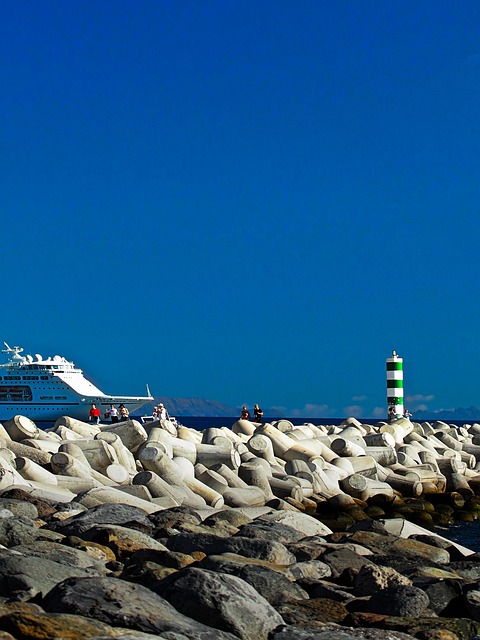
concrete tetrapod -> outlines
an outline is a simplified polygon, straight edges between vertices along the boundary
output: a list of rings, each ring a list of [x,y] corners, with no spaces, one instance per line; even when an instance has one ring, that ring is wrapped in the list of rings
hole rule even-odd
[[[11,439],[18,442],[27,438],[36,438],[39,434],[39,430],[35,423],[27,417],[21,415],[17,415],[12,418],[3,422],[3,427]]]
[[[53,430],[55,431],[58,427],[66,427],[71,431],[77,433],[80,437],[92,438],[101,431],[100,427],[96,425],[89,423],[84,422],[67,416],[62,416],[56,420]]]
[[[134,454],[137,449],[147,438],[147,434],[143,426],[137,420],[129,420],[127,421],[121,422],[103,427],[103,431],[116,433],[121,439],[124,445]]]

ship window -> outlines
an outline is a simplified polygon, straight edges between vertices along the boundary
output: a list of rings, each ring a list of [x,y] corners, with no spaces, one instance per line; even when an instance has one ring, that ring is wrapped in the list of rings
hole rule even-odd
[[[48,380],[48,376],[45,376],[43,375],[39,377],[41,378],[39,379],[44,380]]]
[[[53,396],[40,396],[40,399],[43,400],[52,400],[53,398]]]
[[[0,400],[5,401],[19,402],[32,401],[32,392],[30,386],[24,386],[0,385]]]
[[[37,380],[39,379],[38,376],[23,376],[22,379],[25,380]]]
[[[20,376],[5,376],[4,380],[19,380],[21,379]]]

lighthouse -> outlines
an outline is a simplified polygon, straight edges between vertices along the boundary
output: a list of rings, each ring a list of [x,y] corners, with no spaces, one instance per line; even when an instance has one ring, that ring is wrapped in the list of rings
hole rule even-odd
[[[403,359],[398,356],[395,350],[394,350],[391,357],[386,359],[386,375],[387,397],[388,413],[389,417],[394,417],[396,418],[404,416],[404,401],[403,378]]]

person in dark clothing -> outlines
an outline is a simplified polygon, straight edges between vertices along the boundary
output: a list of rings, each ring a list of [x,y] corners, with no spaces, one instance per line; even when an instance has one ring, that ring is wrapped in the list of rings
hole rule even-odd
[[[257,423],[262,424],[263,416],[263,410],[258,406],[260,405],[256,404],[254,406],[254,422]]]

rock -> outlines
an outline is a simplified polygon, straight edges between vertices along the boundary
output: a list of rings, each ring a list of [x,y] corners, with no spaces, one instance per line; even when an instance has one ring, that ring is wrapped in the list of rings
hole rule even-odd
[[[159,635],[164,632],[169,634],[169,638],[176,639],[176,634],[189,640],[236,640],[236,636],[226,632],[208,627],[180,613],[165,600],[145,587],[113,578],[71,578],[54,587],[41,602],[45,610],[54,613],[73,613],[105,622],[111,625]]]
[[[459,640],[476,640],[476,636],[480,633],[480,624],[470,619],[464,618],[458,618],[432,617],[431,615],[410,617],[406,616],[402,617],[392,616],[375,616],[369,615],[374,617],[373,623],[379,633],[385,632],[390,634],[392,631],[408,633],[418,638],[420,634],[433,631],[448,631],[456,635]],[[366,621],[368,618],[368,614],[352,614],[348,620],[348,624],[359,622],[362,626],[366,626]]]
[[[270,521],[274,521],[291,527],[295,529],[305,537],[318,535],[319,537],[333,533],[330,529],[320,521],[315,519],[308,515],[300,512],[290,511],[277,511],[263,516],[263,520]]]
[[[83,569],[70,566],[44,558],[31,557],[5,550],[0,550],[0,596],[12,597],[24,599],[40,594],[44,595],[59,583],[72,576],[83,577],[94,575],[95,571],[91,569]]]
[[[459,575],[465,580],[469,582],[480,581],[480,562],[468,560],[459,561],[450,563],[449,569],[455,571]]]
[[[39,535],[39,531],[36,527],[34,521],[27,517],[21,515],[15,517],[9,510],[0,511],[0,545],[7,547],[24,544],[28,544],[36,540]]]
[[[450,631],[442,629],[434,629],[422,631],[417,634],[417,638],[420,640],[459,640],[456,634]]]
[[[396,584],[376,592],[372,595],[370,599],[361,610],[388,616],[419,616],[424,613],[429,604],[429,599],[425,592],[416,587],[406,585]]]
[[[202,551],[207,554],[235,553],[268,561],[277,564],[289,565],[295,562],[296,558],[286,548],[283,544],[273,541],[267,541],[240,537],[226,538],[205,534],[181,534],[170,537],[165,543],[169,549],[186,553],[190,553],[194,550]]]
[[[11,633],[14,638],[35,639],[41,640],[47,638],[75,638],[75,640],[85,640],[95,637],[102,636],[110,638],[117,636],[117,630],[105,623],[97,620],[65,613],[61,614],[37,613],[16,611],[1,615],[0,625],[3,630]],[[74,635],[71,634],[74,628]]]
[[[35,505],[22,499],[10,499],[5,497],[4,493],[0,498],[0,509],[6,509],[16,516],[25,516],[32,520],[36,520],[39,516],[39,511]],[[51,512],[55,510],[50,506]]]
[[[77,536],[96,525],[118,525],[135,529],[144,532],[153,532],[154,526],[144,511],[136,507],[123,504],[101,504],[81,513],[73,516],[61,522],[57,522],[54,527],[51,523],[49,527],[66,535],[72,535]]]
[[[293,527],[281,523],[264,521],[261,517],[252,522],[241,526],[238,532],[239,536],[264,540],[275,540],[285,545],[299,540],[305,536]]]
[[[348,612],[344,605],[336,601],[322,598],[317,598],[294,603],[285,603],[276,607],[279,612],[287,624],[309,628],[317,628],[328,622],[334,622],[340,625],[347,616]]]
[[[91,527],[82,534],[85,539],[91,541],[107,546],[113,551],[117,559],[121,560],[129,556],[133,553],[141,549],[152,549],[162,551],[166,551],[166,547],[160,542],[148,535],[134,529],[116,525],[97,525]]]
[[[286,545],[288,550],[295,555],[297,561],[306,561],[315,560],[325,552],[328,546],[325,540],[321,538],[317,541],[314,537],[314,539],[305,538],[295,543]]]
[[[267,640],[269,633],[283,623],[283,619],[267,601],[252,586],[236,576],[221,574],[198,568],[186,568],[168,577],[150,588],[170,602],[179,611],[203,623],[225,631],[230,631],[243,640]]]
[[[198,567],[222,573],[227,573],[233,575],[239,575],[243,567],[254,566],[258,566],[266,568],[281,574],[288,578],[292,582],[294,579],[289,567],[292,565],[280,565],[256,558],[251,558],[232,553],[224,553],[216,555],[215,554],[207,556],[198,563]]]
[[[94,542],[84,540],[74,536],[67,536],[62,539],[62,544],[78,549],[86,553],[94,559],[105,563],[115,561],[116,557],[112,550],[108,547]]]
[[[105,567],[105,561],[100,561],[95,559],[90,555],[79,549],[72,548],[55,542],[41,541],[37,541],[31,544],[21,545],[11,547],[11,550],[22,554],[31,557],[45,558],[69,566],[85,569],[90,568],[94,570],[98,573],[107,573],[108,571]]]
[[[460,580],[444,579],[436,580],[415,580],[414,585],[422,589],[427,595],[429,599],[429,608],[437,614],[446,617],[451,617],[455,616],[462,617],[467,617],[469,614],[462,597],[462,588]]]
[[[357,530],[348,539],[368,548],[373,552],[382,555],[393,554],[417,560],[421,560],[425,563],[432,562],[435,564],[445,564],[449,563],[450,557],[447,551],[424,543],[416,540],[400,538],[392,535],[385,535],[374,532]]]
[[[2,492],[0,500],[6,500],[10,502],[17,502],[31,505],[37,509],[37,516],[33,517],[27,513],[23,513],[23,515],[27,515],[28,517],[46,519],[56,512],[55,503],[40,499],[19,488],[15,488]],[[13,505],[11,506],[5,505],[6,508],[12,509]]]
[[[128,567],[124,567],[116,576],[124,580],[140,584],[146,587],[150,588],[152,584],[157,582],[176,572],[176,569],[168,567],[146,560],[130,564]]]
[[[138,631],[131,631],[127,630],[122,634],[117,626],[116,631],[121,635],[115,635],[115,640],[188,640],[187,636],[179,633],[168,632],[168,639],[166,635],[161,635],[146,633]],[[111,640],[111,636],[96,636],[88,640]],[[0,640],[3,640],[1,636]]]
[[[414,558],[418,560],[429,561],[438,564],[448,564],[450,561],[450,555],[447,550],[432,546],[419,541],[408,539],[399,539],[393,541],[391,547],[391,552],[395,554],[397,553],[406,557]]]
[[[323,562],[314,560],[312,561],[298,562],[288,568],[296,581],[304,585],[314,585],[326,578],[329,578],[332,574],[331,567],[327,564]]]
[[[480,591],[476,590],[472,590],[467,592],[464,596],[464,600],[469,616],[470,617],[477,622],[480,621]]]
[[[200,524],[202,521],[201,517],[191,508],[184,506],[179,506],[149,514],[148,519],[155,529],[175,528],[187,523],[194,524]]]
[[[323,625],[321,627],[313,629],[309,628],[305,629],[294,625],[290,625],[274,631],[270,636],[270,640],[355,640],[359,637],[354,632],[341,627],[327,628]],[[411,639],[411,635],[407,638]]]
[[[266,567],[255,565],[245,565],[239,569],[238,573],[233,574],[250,584],[263,597],[272,605],[276,605],[288,601],[309,599],[308,593],[297,584],[291,581],[284,575]]]
[[[133,553],[126,561],[125,565],[126,567],[141,562],[153,562],[160,565],[176,569],[184,568],[194,562],[194,558],[188,554],[176,552],[166,549],[161,550],[144,548]]]
[[[216,512],[207,517],[203,522],[204,525],[215,527],[219,522],[226,521],[237,528],[252,522],[252,519],[246,515],[241,510],[232,508],[233,509],[227,509]]]
[[[385,567],[378,565],[363,565],[360,569],[357,575],[353,586],[355,595],[360,596],[370,595],[381,589],[385,589],[396,584],[412,586],[412,581],[406,577],[389,567]]]
[[[333,578],[337,578],[347,569],[351,569],[358,571],[363,565],[374,565],[369,559],[354,552],[349,549],[335,549],[333,550],[328,550],[321,555],[321,560],[330,567]]]
[[[314,585],[309,591],[311,598],[327,598],[338,602],[347,603],[354,598],[353,592],[351,587],[340,586],[331,582],[324,581],[321,582]]]

